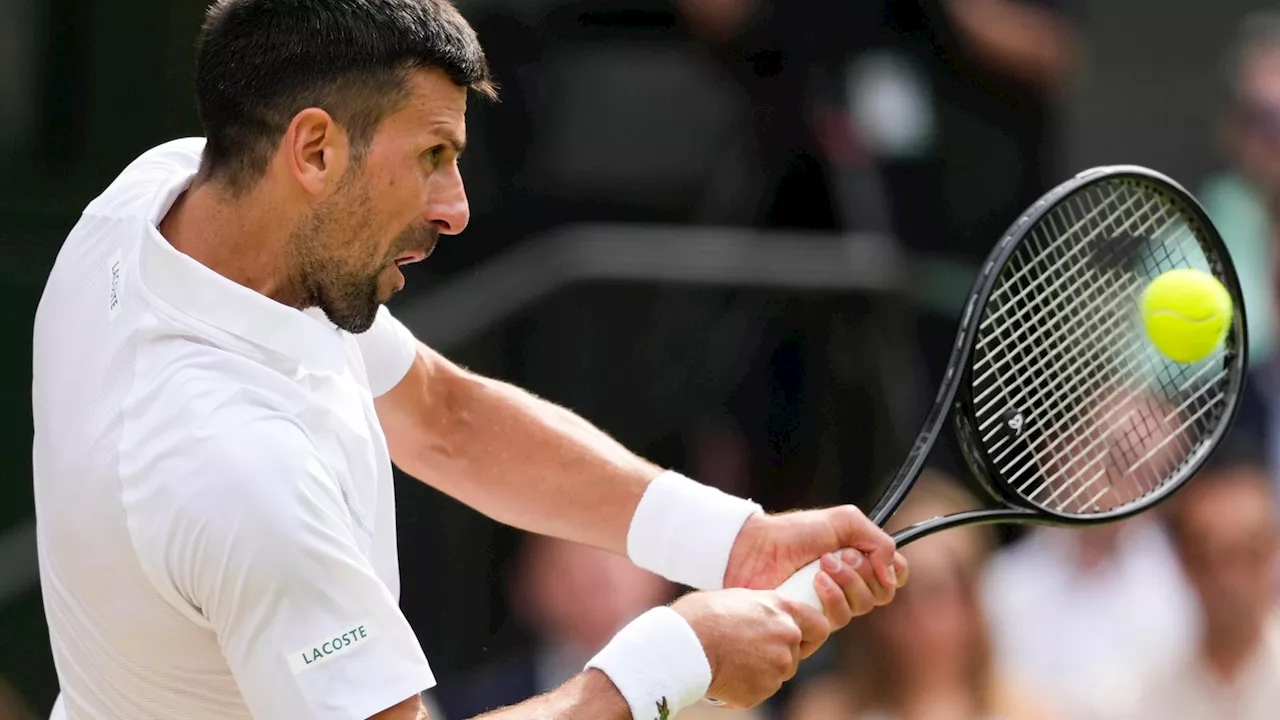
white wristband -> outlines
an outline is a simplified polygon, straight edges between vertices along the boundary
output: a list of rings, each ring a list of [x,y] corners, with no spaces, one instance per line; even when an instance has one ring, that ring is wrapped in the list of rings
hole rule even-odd
[[[654,720],[668,717],[660,711],[664,707],[672,717],[681,710],[702,700],[709,688],[712,678],[709,662],[696,634],[682,616],[669,607],[663,606],[648,611],[624,627],[585,667],[599,669],[607,675],[628,704],[634,720]]]
[[[700,590],[722,589],[730,554],[739,532],[748,518],[763,511],[758,504],[723,492],[668,470],[655,478],[647,488],[632,518],[627,539],[627,553],[632,562],[671,581]]]

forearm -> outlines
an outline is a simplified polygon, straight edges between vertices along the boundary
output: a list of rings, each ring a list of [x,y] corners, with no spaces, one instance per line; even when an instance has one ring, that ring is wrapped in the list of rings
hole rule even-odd
[[[579,416],[506,383],[476,376],[423,348],[404,382],[377,403],[394,461],[402,470],[500,522],[532,532],[564,538],[625,554],[628,524],[648,484],[662,470],[633,453]]]
[[[501,709],[481,716],[485,720],[631,720],[632,714],[627,704],[610,680],[601,671],[592,669],[578,675],[557,689],[517,705]],[[654,716],[658,716],[656,706]]]

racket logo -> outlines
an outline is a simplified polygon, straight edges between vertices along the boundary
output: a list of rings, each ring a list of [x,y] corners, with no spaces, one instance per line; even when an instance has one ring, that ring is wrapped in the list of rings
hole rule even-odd
[[[1006,418],[1005,423],[1006,427],[1016,436],[1020,434],[1025,424],[1025,419],[1022,413],[1011,411],[1011,414]]]

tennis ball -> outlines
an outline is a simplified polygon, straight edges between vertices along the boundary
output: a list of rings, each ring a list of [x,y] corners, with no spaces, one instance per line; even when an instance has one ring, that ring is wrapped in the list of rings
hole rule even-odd
[[[1224,338],[1231,322],[1233,307],[1230,295],[1224,286],[1208,272],[1187,268],[1182,268],[1169,271],[1159,276],[1148,285],[1141,298],[1141,312],[1145,328],[1150,339],[1163,355],[1176,362],[1189,363],[1204,359],[1217,348]]]

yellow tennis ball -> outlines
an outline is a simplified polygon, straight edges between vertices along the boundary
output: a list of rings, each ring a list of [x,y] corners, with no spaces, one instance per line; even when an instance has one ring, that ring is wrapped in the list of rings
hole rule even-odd
[[[1233,307],[1230,295],[1224,286],[1209,273],[1195,269],[1183,268],[1169,271],[1159,276],[1148,285],[1141,299],[1141,313],[1148,336],[1159,351],[1174,362],[1189,363],[1204,359],[1221,344],[1231,323]]]

